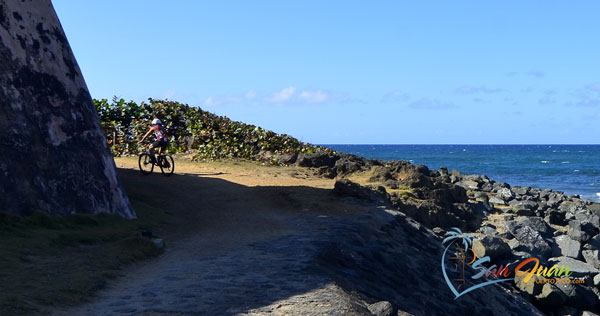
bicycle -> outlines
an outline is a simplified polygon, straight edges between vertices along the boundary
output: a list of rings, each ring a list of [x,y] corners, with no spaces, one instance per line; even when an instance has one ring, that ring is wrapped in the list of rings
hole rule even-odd
[[[140,171],[145,175],[148,175],[152,173],[155,165],[159,167],[163,175],[167,176],[171,176],[174,172],[175,166],[174,160],[170,154],[165,154],[161,153],[154,159],[147,148],[145,152],[140,154],[139,157],[138,163]]]

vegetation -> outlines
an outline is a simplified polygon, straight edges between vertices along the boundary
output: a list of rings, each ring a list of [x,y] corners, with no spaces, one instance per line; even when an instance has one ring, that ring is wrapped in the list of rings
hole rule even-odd
[[[366,171],[356,172],[350,175],[348,179],[361,185],[370,187],[375,189],[381,186],[385,188],[387,193],[397,196],[404,200],[414,202],[419,200],[419,199],[414,189],[408,185],[404,184],[399,186],[396,188],[392,188],[381,181],[375,180],[374,175],[376,175],[380,167],[374,167]]]
[[[395,195],[399,197],[404,200],[414,201],[418,200],[417,196],[414,190],[414,189],[407,185],[402,185],[397,188],[398,189],[393,189],[388,186],[383,185],[385,186],[387,192],[393,195]]]
[[[141,231],[155,228],[162,223],[170,221],[170,217],[158,209],[132,199],[139,219],[127,220],[115,215],[72,215],[61,217],[51,217],[41,212],[25,217],[0,213],[0,280],[0,315],[44,314],[43,306],[59,304],[64,305],[85,301],[94,291],[103,287],[108,279],[116,277],[119,267],[135,261],[159,255],[162,250],[156,247],[150,239],[141,236]]]
[[[296,153],[309,153],[323,151],[328,149],[301,142],[288,135],[275,133],[256,126],[230,120],[226,117],[216,115],[198,108],[172,101],[148,99],[148,102],[142,102],[138,104],[132,101],[127,101],[114,97],[111,103],[104,99],[94,101],[97,110],[108,141],[115,156],[135,155],[143,149],[137,142],[148,129],[153,118],[159,118],[164,122],[172,142],[168,149],[171,153],[176,152],[193,153],[196,160],[212,160],[226,158],[274,162],[271,154]]]

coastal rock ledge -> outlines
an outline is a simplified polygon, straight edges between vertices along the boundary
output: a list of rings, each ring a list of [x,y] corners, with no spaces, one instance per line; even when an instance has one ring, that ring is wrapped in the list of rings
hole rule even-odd
[[[475,236],[474,251],[492,256],[495,264],[512,267],[530,257],[538,258],[539,265],[550,267],[555,264],[570,266],[572,283],[567,286],[548,284],[525,289],[513,283],[510,289],[519,293],[547,315],[580,315],[584,313],[600,313],[600,290],[596,281],[600,279],[600,204],[589,200],[583,200],[580,196],[547,189],[514,186],[493,180],[484,175],[473,174],[469,175],[443,167],[438,170],[430,170],[425,166],[413,165],[405,161],[388,161],[372,160],[351,156],[357,166],[356,172],[344,173],[334,167],[316,166],[331,170],[320,174],[334,174],[338,177],[334,191],[343,196],[349,196],[357,199],[386,201],[398,211],[403,213],[436,232],[441,238],[448,229],[459,226],[464,232],[473,232]]]

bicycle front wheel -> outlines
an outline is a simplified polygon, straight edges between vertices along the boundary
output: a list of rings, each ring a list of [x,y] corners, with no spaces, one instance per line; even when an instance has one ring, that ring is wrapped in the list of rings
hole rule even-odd
[[[153,164],[151,156],[147,153],[143,153],[139,155],[139,160],[138,162],[139,168],[142,173],[142,174],[147,175],[151,174],[153,172],[154,164]]]
[[[162,154],[159,158],[159,164],[161,171],[165,176],[169,176],[173,174],[175,166],[173,158],[169,155],[166,155],[162,156]]]

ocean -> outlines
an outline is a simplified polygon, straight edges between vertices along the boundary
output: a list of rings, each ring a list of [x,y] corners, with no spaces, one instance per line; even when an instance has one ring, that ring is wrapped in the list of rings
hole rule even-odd
[[[579,194],[583,198],[600,201],[600,145],[322,145],[334,150],[374,159],[391,160],[406,160],[412,163],[425,165],[432,169],[438,169],[443,166],[468,174],[484,174],[496,181],[506,182],[511,185],[528,186],[542,188],[551,188],[556,191],[563,191],[569,194]]]

